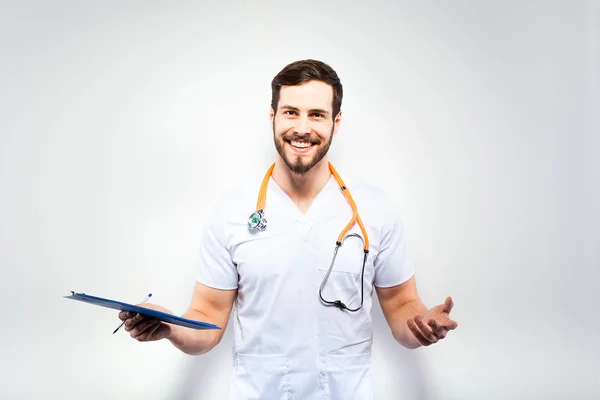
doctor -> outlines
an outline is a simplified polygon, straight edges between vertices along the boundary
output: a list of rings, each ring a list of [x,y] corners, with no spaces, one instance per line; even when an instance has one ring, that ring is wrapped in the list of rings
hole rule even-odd
[[[402,345],[411,349],[436,343],[458,326],[449,316],[454,304],[449,296],[442,304],[429,309],[419,300],[413,266],[407,252],[405,234],[401,219],[383,190],[347,176],[328,161],[328,150],[341,124],[342,86],[336,72],[324,62],[304,59],[288,65],[272,81],[271,119],[277,158],[264,174],[234,188],[218,202],[205,226],[196,273],[197,282],[186,317],[226,327],[233,308],[235,364],[232,373],[230,399],[371,399],[371,356],[372,334],[371,309],[374,289],[394,338]],[[190,355],[204,354],[219,344],[224,331],[187,329],[122,311],[119,316],[131,336],[139,341],[169,340],[175,347]],[[171,312],[157,305],[144,304],[150,308]]]

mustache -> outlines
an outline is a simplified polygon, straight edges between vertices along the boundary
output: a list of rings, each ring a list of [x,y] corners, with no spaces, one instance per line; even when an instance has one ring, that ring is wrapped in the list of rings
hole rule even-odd
[[[282,139],[288,141],[297,140],[302,141],[306,141],[312,144],[320,144],[321,142],[316,136],[310,135],[305,135],[291,134],[287,133],[282,135]]]

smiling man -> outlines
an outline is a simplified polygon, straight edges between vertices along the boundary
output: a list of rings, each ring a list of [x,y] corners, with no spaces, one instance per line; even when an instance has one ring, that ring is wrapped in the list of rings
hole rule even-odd
[[[276,103],[272,107],[270,116],[273,122],[273,127],[275,146],[280,156],[292,173],[302,175],[308,172],[326,156],[333,139],[334,134],[338,124],[333,124],[331,106],[328,106],[332,90],[330,86],[320,81],[313,81],[300,85],[292,86],[281,89],[278,97],[293,99],[295,106],[284,104],[278,107]],[[314,99],[318,99],[325,104],[317,104]],[[303,112],[309,118],[300,118]],[[286,142],[289,146],[286,153],[285,146]],[[311,107],[319,106],[323,108],[311,108]],[[272,110],[278,110],[277,114]]]
[[[375,290],[394,339],[407,348],[432,345],[443,338],[458,325],[448,316],[454,304],[449,296],[442,304],[429,309],[419,300],[413,266],[407,252],[402,222],[393,205],[382,190],[338,173],[326,156],[341,123],[342,86],[336,72],[327,64],[314,60],[302,60],[287,65],[272,81],[271,117],[277,157],[265,175],[231,190],[218,203],[206,224],[200,247],[196,286],[188,311],[182,316],[226,327],[233,308],[235,363],[232,374],[230,399],[372,399],[371,356],[372,334],[371,307]],[[219,343],[224,331],[198,331],[123,312],[118,315],[132,337],[140,341],[168,340],[186,354],[204,354]],[[145,304],[144,306],[168,312],[161,306]]]

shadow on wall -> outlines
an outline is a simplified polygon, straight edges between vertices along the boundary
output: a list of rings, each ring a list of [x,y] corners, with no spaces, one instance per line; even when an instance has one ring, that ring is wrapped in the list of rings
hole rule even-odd
[[[431,375],[427,373],[427,365],[426,358],[419,352],[426,349],[410,350],[400,345],[393,337],[375,295],[374,298],[372,314],[374,331],[373,354],[373,388],[374,400],[431,400],[438,399],[435,393]]]
[[[374,341],[373,348],[373,391],[375,400],[431,400],[435,399],[432,382],[427,378],[425,358],[418,351],[406,349],[397,343],[393,338],[377,301],[374,301],[373,310]],[[229,382],[233,366],[232,348],[233,344],[232,329],[233,321],[231,320],[220,344],[208,353],[200,356],[184,356],[180,367],[179,378],[169,399],[181,400],[226,398],[229,390]]]
[[[192,356],[184,355],[180,367],[180,371],[176,376],[180,377],[175,383],[172,395],[167,398],[177,400],[212,399],[226,399],[229,391],[229,385],[233,364],[232,350],[233,344],[233,311],[232,316],[220,344],[204,355]]]

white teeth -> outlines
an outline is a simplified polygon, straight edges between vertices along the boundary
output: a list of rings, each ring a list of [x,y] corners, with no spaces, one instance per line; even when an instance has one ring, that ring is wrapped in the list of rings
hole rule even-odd
[[[311,144],[308,142],[296,141],[294,140],[290,142],[294,147],[303,148],[309,147]]]

